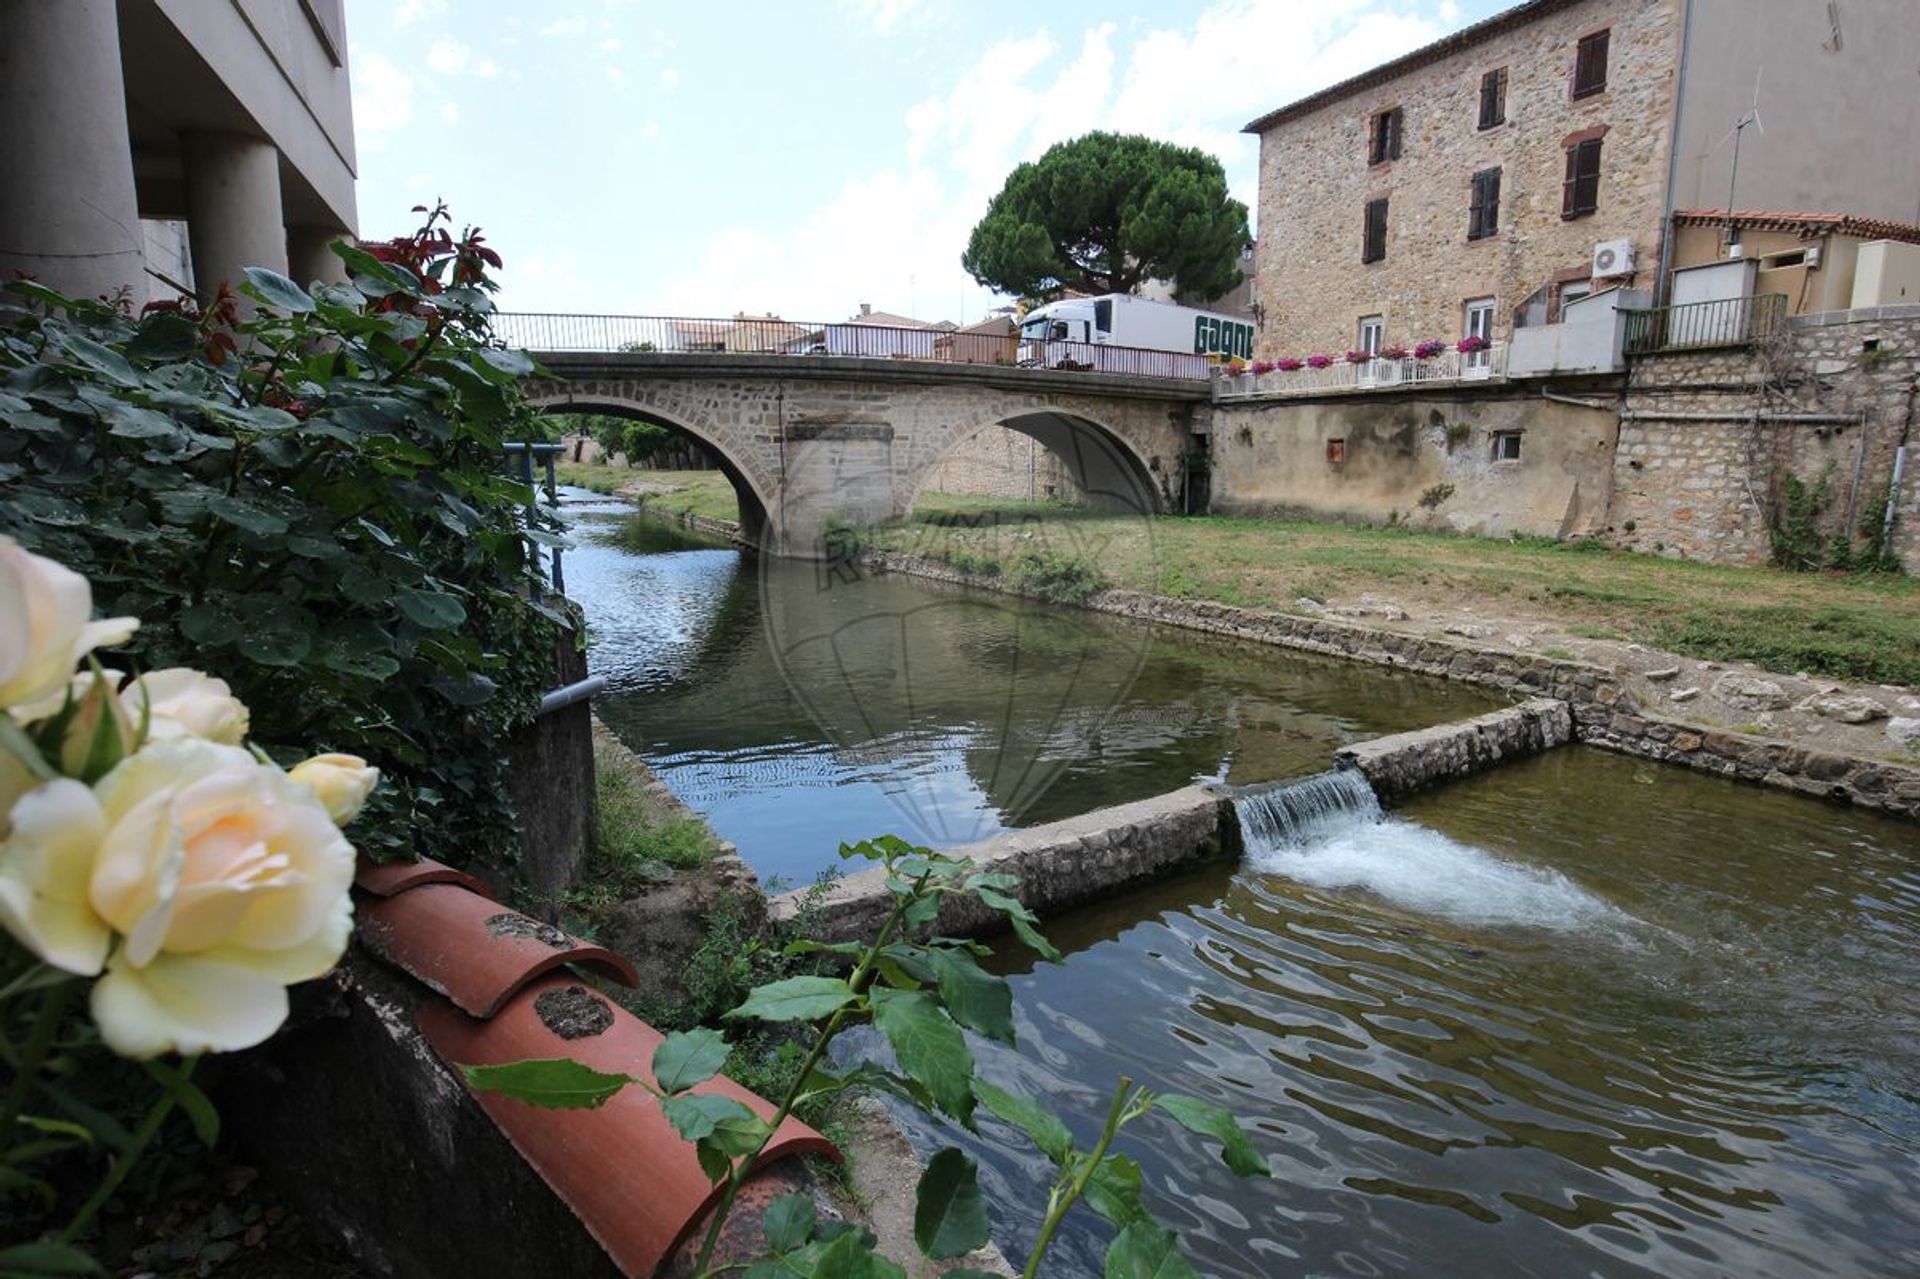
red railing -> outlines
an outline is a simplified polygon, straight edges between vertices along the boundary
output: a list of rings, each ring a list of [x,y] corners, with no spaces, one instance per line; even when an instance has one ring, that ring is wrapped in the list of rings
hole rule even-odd
[[[542,352],[697,354],[743,354],[773,356],[839,356],[1097,372],[1203,382],[1210,377],[1214,362],[1206,355],[1082,342],[1021,340],[1020,335],[879,325],[855,321],[816,323],[749,317],[725,319],[499,312],[493,316],[493,334],[511,346]]]

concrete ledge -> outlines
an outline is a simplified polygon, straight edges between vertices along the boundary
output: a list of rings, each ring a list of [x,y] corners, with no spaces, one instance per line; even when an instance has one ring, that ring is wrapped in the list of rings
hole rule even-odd
[[[1597,706],[1578,706],[1572,709],[1577,740],[1617,751],[1910,818],[1920,818],[1920,768],[1889,761],[1823,752],[1755,736]]]
[[[947,852],[973,860],[980,870],[1018,875],[1020,901],[1041,913],[1100,897],[1219,854],[1230,818],[1225,815],[1227,800],[1203,788],[1191,786],[1173,792],[994,837]],[[875,866],[840,879],[816,904],[817,935],[826,940],[866,939],[875,934],[893,906],[883,868]],[[997,931],[1000,915],[967,896],[946,899],[935,927],[944,934],[970,934]],[[775,919],[791,918],[798,911],[805,889],[776,896],[768,906]]]
[[[1384,803],[1437,783],[1468,776],[1512,760],[1566,744],[1573,738],[1573,711],[1565,701],[1537,697],[1517,706],[1470,719],[1360,742],[1337,751],[1336,760],[1359,768]]]

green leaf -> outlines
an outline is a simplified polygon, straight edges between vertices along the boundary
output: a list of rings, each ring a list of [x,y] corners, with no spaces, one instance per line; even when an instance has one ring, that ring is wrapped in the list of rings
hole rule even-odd
[[[1148,1220],[1128,1225],[1114,1238],[1105,1256],[1103,1279],[1198,1279],[1194,1271],[1179,1250],[1175,1233]]]
[[[628,1075],[603,1073],[569,1058],[529,1060],[498,1065],[462,1066],[460,1070],[475,1090],[497,1092],[510,1099],[549,1109],[597,1109],[634,1080]]]
[[[1000,1042],[1011,1044],[1015,1041],[1011,988],[1005,980],[985,972],[967,951],[947,946],[933,946],[926,949],[920,959],[934,972],[941,998],[951,1016],[963,1026]]]
[[[483,376],[504,375],[507,381],[531,374],[534,370],[534,363],[528,353],[522,350],[481,347],[475,351],[483,366]]]
[[[57,1200],[56,1192],[50,1183],[10,1167],[0,1166],[0,1196],[10,1196],[18,1194],[31,1194],[50,1210]]]
[[[713,1077],[724,1065],[730,1050],[725,1038],[716,1030],[703,1028],[669,1034],[654,1052],[652,1067],[657,1085],[668,1094],[680,1093]]]
[[[1028,946],[1050,962],[1061,962],[1061,953],[1033,926],[1037,918],[1027,907],[1016,899],[993,889],[982,887],[976,890],[977,896],[984,904],[1004,912],[1017,936]]]
[[[702,1143],[730,1157],[736,1157],[757,1153],[771,1136],[772,1130],[768,1123],[752,1113],[748,1112],[743,1115],[722,1119]]]
[[[1218,1106],[1192,1097],[1170,1093],[1157,1095],[1152,1104],[1191,1132],[1219,1140],[1223,1145],[1222,1160],[1231,1170],[1242,1176],[1270,1176],[1269,1168],[1230,1112]]]
[[[814,1268],[808,1273],[816,1279],[906,1279],[905,1273],[900,1267],[875,1252],[871,1236],[862,1231],[848,1231],[841,1234],[819,1252]]]
[[[1115,1226],[1124,1228],[1134,1223],[1151,1220],[1142,1203],[1143,1176],[1139,1165],[1128,1156],[1115,1154],[1105,1158],[1089,1172],[1084,1191],[1084,1199],[1093,1210]]]
[[[975,1250],[989,1241],[990,1227],[986,1205],[977,1180],[977,1164],[958,1149],[949,1147],[938,1152],[930,1161],[918,1184],[914,1224],[915,1241],[924,1255],[935,1260],[949,1259]]]
[[[763,1215],[762,1223],[769,1249],[775,1253],[784,1253],[800,1247],[806,1243],[812,1233],[816,1219],[816,1211],[810,1196],[797,1192],[778,1196],[771,1202]]]
[[[1039,1150],[1058,1166],[1064,1164],[1073,1145],[1071,1134],[1062,1122],[1039,1102],[1024,1096],[1008,1092],[984,1080],[976,1080],[973,1086],[976,1096],[994,1115],[1024,1132]]]
[[[130,388],[142,386],[141,374],[124,356],[108,347],[76,334],[64,334],[59,339],[60,346],[83,366],[101,374],[119,385]]]
[[[0,1251],[0,1274],[26,1277],[49,1276],[84,1276],[103,1275],[107,1272],[87,1254],[68,1244],[49,1240],[17,1245]]]
[[[83,1144],[94,1144],[94,1134],[81,1124],[67,1120],[24,1114],[19,1117],[18,1122],[37,1131],[51,1135],[71,1137]]]
[[[717,1094],[682,1094],[666,1097],[662,1102],[662,1110],[682,1138],[688,1141],[699,1141],[708,1137],[725,1121],[755,1118],[750,1110],[737,1100]]]
[[[970,1127],[975,1098],[972,1090],[973,1060],[961,1030],[926,993],[877,988],[870,993],[875,1025],[892,1044],[902,1071],[925,1087],[940,1109]]]
[[[457,627],[466,620],[467,613],[460,600],[449,594],[408,588],[397,593],[396,603],[402,615],[416,624],[429,629],[442,630]]]
[[[772,1022],[808,1021],[827,1016],[856,998],[855,993],[845,980],[821,976],[797,976],[755,988],[741,1005],[726,1014],[728,1018],[751,1018]]]
[[[248,282],[243,288],[261,301],[285,311],[296,313],[311,313],[316,305],[306,291],[286,276],[266,268],[248,266],[243,269]]]
[[[197,1137],[203,1146],[212,1147],[217,1143],[220,1131],[219,1115],[212,1102],[200,1088],[192,1083],[185,1070],[157,1060],[149,1060],[141,1064],[145,1070],[187,1115]]]
[[[219,495],[207,501],[207,509],[218,518],[231,525],[261,536],[271,536],[286,532],[289,526],[287,520],[238,497]]]

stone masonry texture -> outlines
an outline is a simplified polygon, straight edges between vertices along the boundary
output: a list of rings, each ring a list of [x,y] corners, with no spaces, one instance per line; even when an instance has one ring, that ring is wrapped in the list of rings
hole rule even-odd
[[[1589,277],[1595,243],[1630,239],[1637,253],[1635,275],[1596,283],[1650,286],[1661,243],[1681,20],[1679,0],[1590,0],[1552,13],[1265,130],[1261,135],[1257,293],[1264,320],[1255,348],[1261,358],[1344,352],[1355,345],[1359,317],[1380,314],[1387,345],[1461,337],[1465,300],[1495,298],[1495,338],[1505,338],[1515,307],[1554,281]],[[1581,136],[1602,137],[1597,211],[1571,220],[1561,219],[1567,145]],[[1576,100],[1570,90],[1577,39],[1602,27],[1611,30],[1606,91]],[[1495,166],[1502,170],[1498,232],[1483,240],[1467,240],[1472,175]],[[1403,112],[1401,156],[1369,166],[1368,129],[1374,114],[1396,107]],[[1481,131],[1477,126],[1481,76],[1503,66],[1508,72],[1506,123]],[[1385,258],[1362,265],[1363,206],[1381,196],[1389,200]]]

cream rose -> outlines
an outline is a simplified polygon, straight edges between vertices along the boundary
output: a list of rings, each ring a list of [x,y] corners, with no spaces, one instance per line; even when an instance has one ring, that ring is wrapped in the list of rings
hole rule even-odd
[[[146,713],[150,740],[190,736],[224,744],[239,745],[245,737],[249,726],[249,709],[233,695],[227,682],[188,668],[176,667],[153,671],[128,683],[121,691],[121,699],[136,726]]]
[[[91,622],[92,590],[86,578],[53,561],[24,550],[10,538],[0,537],[0,708],[9,708],[61,695],[77,663],[95,648],[123,643],[139,625],[137,619],[124,617]]]
[[[329,753],[313,757],[295,766],[288,774],[293,781],[309,786],[338,825],[345,826],[356,818],[379,780],[379,770],[368,766],[362,757],[338,753]]]
[[[0,922],[49,963],[83,975],[106,970],[92,991],[92,1014],[107,1045],[128,1057],[240,1049],[262,1042],[283,1022],[288,1008],[285,985],[319,976],[336,964],[350,933],[354,852],[309,789],[236,747],[183,738],[151,744],[113,769],[93,790],[66,779],[32,790],[13,806],[14,831],[0,850]]]

